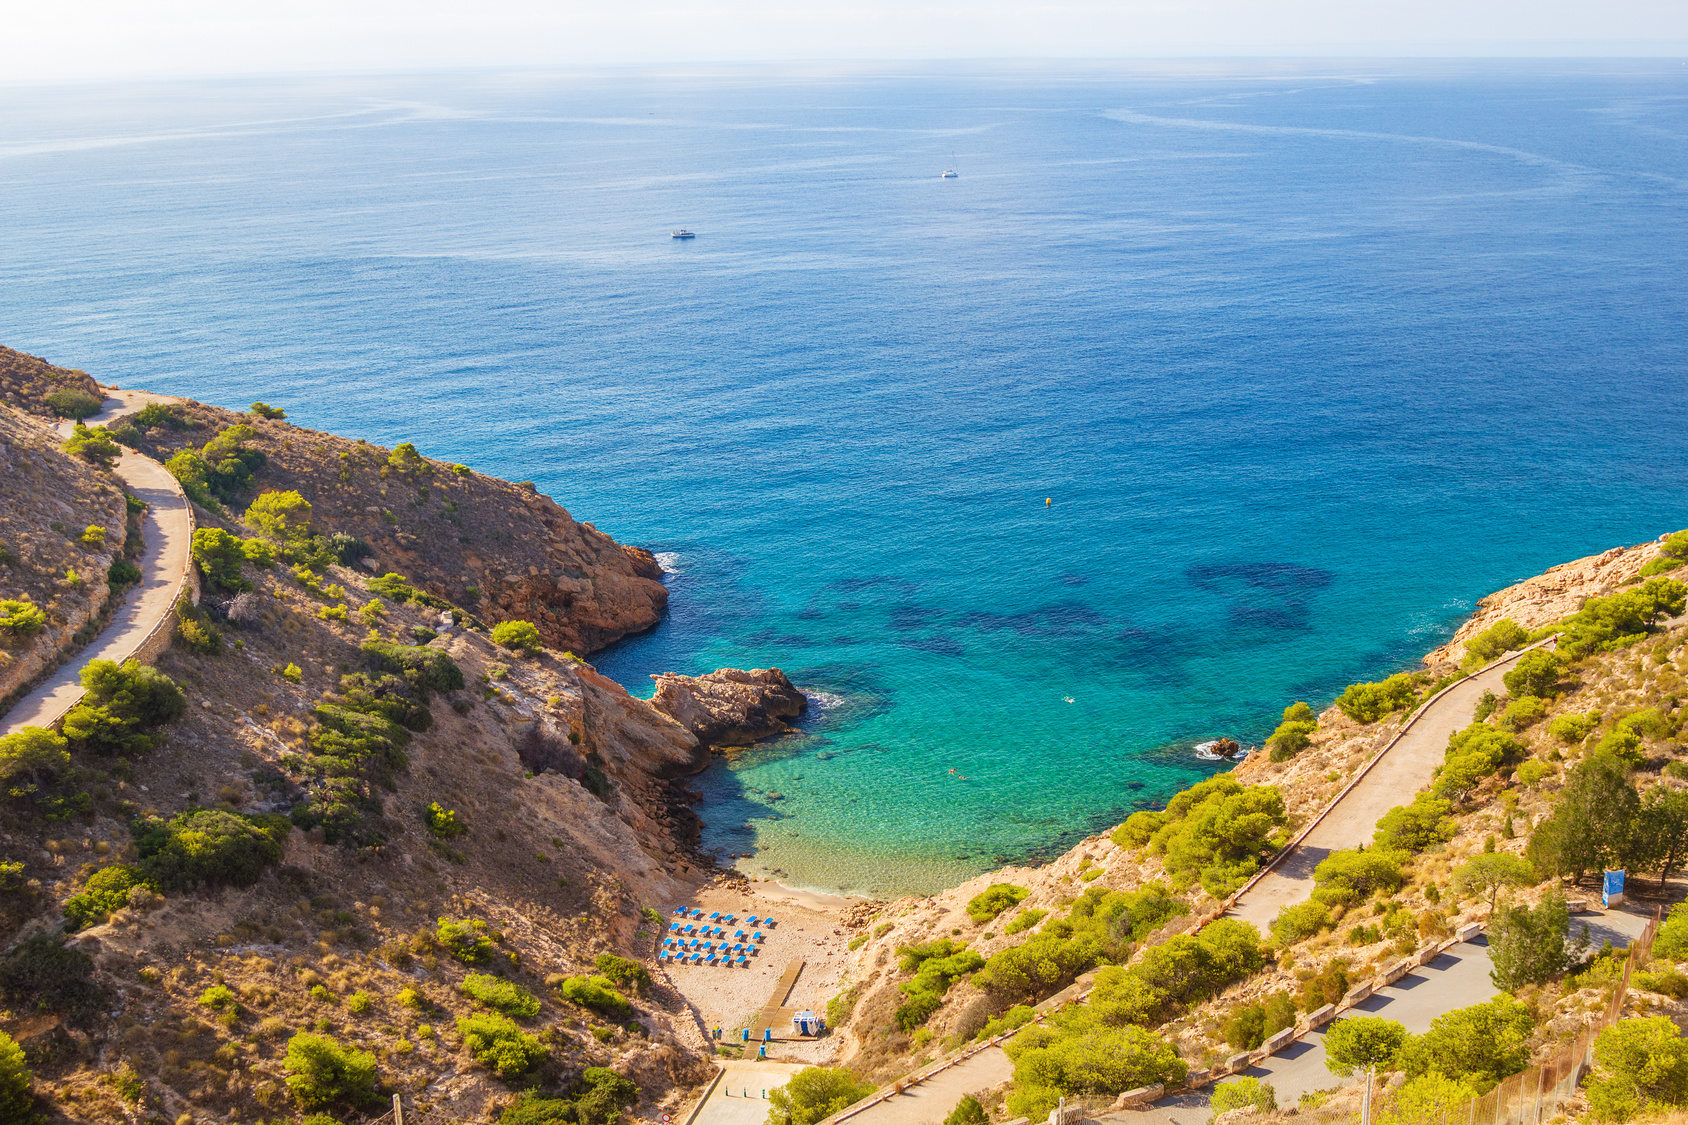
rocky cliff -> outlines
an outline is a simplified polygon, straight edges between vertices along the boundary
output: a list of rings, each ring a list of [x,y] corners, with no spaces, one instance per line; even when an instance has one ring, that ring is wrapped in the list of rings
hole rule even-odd
[[[697,677],[665,673],[651,677],[658,684],[650,705],[673,719],[692,734],[704,748],[743,746],[790,729],[788,721],[802,715],[808,702],[780,669],[724,669]]]
[[[47,418],[59,417],[65,412],[55,410],[47,399],[58,392],[69,392],[97,404],[101,396],[95,380],[85,372],[56,366],[43,359],[5,347],[0,347],[0,401],[25,412]]]

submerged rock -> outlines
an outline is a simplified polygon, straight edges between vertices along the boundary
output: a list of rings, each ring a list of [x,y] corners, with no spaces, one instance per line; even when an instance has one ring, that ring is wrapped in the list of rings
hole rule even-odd
[[[798,716],[806,709],[806,700],[780,669],[723,669],[694,678],[670,673],[653,676],[658,688],[650,703],[692,732],[703,746],[714,747],[743,745],[789,730],[788,720]]]

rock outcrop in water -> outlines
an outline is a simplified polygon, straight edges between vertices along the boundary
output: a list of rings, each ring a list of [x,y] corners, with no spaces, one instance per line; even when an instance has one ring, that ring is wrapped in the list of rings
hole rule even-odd
[[[798,717],[806,709],[806,700],[779,668],[746,670],[728,668],[694,678],[670,673],[651,677],[658,683],[652,706],[670,716],[695,735],[702,746],[711,747],[743,745],[789,730],[788,720]]]

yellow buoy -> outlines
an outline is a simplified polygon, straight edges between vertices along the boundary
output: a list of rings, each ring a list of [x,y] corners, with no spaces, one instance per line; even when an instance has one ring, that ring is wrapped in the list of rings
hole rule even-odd
[[[1052,506],[1052,498],[1046,498],[1046,506]]]

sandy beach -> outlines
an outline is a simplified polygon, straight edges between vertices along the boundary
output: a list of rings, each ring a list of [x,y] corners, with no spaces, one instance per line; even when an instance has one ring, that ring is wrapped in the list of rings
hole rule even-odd
[[[863,906],[867,900],[788,888],[774,882],[751,880],[748,885],[714,885],[703,888],[689,903],[667,903],[668,922],[673,922],[672,908],[683,905],[703,910],[706,915],[718,911],[735,915],[739,921],[727,929],[760,929],[765,935],[761,953],[745,968],[661,963],[660,969],[691,1006],[706,1029],[722,1028],[721,1043],[740,1042],[741,1029],[750,1027],[769,1002],[771,994],[792,961],[804,962],[785,1007],[825,1012],[827,1002],[838,992],[851,931],[845,924],[845,915]],[[813,1041],[784,1041],[768,1044],[768,1057],[784,1061],[823,1062],[835,1058],[840,1041],[829,1035]],[[744,925],[750,915],[774,919],[773,927]]]

